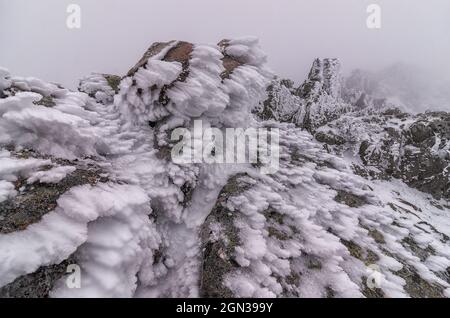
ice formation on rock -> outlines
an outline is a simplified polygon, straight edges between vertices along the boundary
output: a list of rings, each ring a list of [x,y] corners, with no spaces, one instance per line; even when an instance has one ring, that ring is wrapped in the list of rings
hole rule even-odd
[[[77,93],[37,79],[15,77],[0,68],[0,296],[69,297],[384,297],[450,297],[449,269],[450,265],[448,188],[449,154],[448,114],[426,114],[419,117],[410,117],[395,109],[376,109],[364,100],[349,98],[338,71],[340,63],[334,59],[316,60],[308,78],[298,90],[288,81],[275,78],[266,66],[266,59],[254,37],[222,41],[215,45],[202,45],[179,41],[155,43],[123,78],[95,73],[83,79]],[[178,127],[191,128],[195,120],[202,120],[205,126],[223,130],[229,127],[279,128],[280,148],[280,170],[272,175],[261,174],[258,164],[177,164],[171,160],[171,132]],[[427,161],[437,157],[443,169],[432,174],[440,191],[429,191],[414,182],[414,169],[405,166]],[[81,288],[72,289],[67,286],[66,266],[74,263],[81,268]],[[399,176],[395,179],[378,177],[372,171],[393,169],[392,164],[412,180]],[[366,284],[375,274],[377,286]]]

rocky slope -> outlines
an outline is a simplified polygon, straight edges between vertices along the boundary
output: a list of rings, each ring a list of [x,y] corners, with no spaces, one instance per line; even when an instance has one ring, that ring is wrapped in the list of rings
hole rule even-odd
[[[340,74],[338,61],[329,59],[315,60],[307,80],[298,88],[287,89],[280,80],[276,79],[268,89],[269,98],[256,111],[256,115],[263,120],[272,119],[293,123],[298,127],[305,129],[314,135],[317,140],[323,143],[327,151],[343,156],[350,161],[355,172],[365,177],[388,180],[392,178],[400,179],[410,186],[431,194],[436,198],[449,200],[450,164],[450,115],[446,112],[429,112],[422,114],[411,114],[404,111],[387,98],[380,98],[371,94],[379,94],[377,87],[382,85],[375,82],[373,78],[360,71],[353,72],[350,77],[344,80]]]
[[[371,97],[370,93],[345,84],[339,72],[339,61],[332,59],[316,60],[305,83],[296,89],[291,81],[277,79],[266,67],[266,59],[255,38],[220,41],[217,45],[201,45],[177,41],[153,44],[138,63],[124,76],[93,74],[81,80],[78,93],[37,79],[11,76],[4,68],[0,72],[0,297],[450,297],[449,113],[432,113],[413,116],[392,108],[390,104]],[[175,143],[169,137],[176,128],[192,128],[195,120],[202,120],[205,126],[224,131],[230,127],[265,128],[277,133],[280,145],[280,168],[272,174],[262,174],[261,164],[175,163],[170,156]],[[67,268],[71,263],[80,267],[81,288],[71,288]]]

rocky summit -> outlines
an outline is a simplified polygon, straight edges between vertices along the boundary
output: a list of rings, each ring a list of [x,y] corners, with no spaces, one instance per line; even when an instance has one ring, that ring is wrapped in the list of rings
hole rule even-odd
[[[344,78],[339,59],[315,59],[305,81],[298,88],[293,81],[277,77],[267,65],[267,59],[256,38],[224,39],[214,46],[178,41],[154,42],[128,73],[115,75],[94,73],[80,80],[78,92],[36,78],[11,75],[8,70],[0,68],[0,297],[385,297],[450,297],[450,112],[410,113],[375,89],[373,79],[358,71]],[[177,163],[171,158],[176,145],[171,137],[177,129],[191,129],[198,120],[220,132],[232,128],[251,128],[275,132],[279,145],[279,168],[272,174],[261,173],[261,163]]]

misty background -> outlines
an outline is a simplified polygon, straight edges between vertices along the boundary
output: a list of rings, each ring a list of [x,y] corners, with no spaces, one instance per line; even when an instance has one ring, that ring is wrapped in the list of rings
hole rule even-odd
[[[270,67],[281,77],[293,79],[299,85],[305,78],[315,57],[336,57],[341,59],[345,74],[356,68],[368,70],[376,80],[386,81],[384,88],[391,94],[396,95],[414,111],[422,111],[427,109],[450,110],[450,1],[444,0],[215,0],[0,0],[0,66],[7,68],[15,75],[40,77],[45,80],[60,83],[72,89],[76,88],[81,77],[92,72],[98,72],[123,75],[136,63],[148,47],[155,41],[184,40],[199,43],[217,43],[220,39],[252,35],[260,39],[262,48],[268,53]],[[378,3],[382,9],[382,28],[377,30],[366,28],[367,6],[372,3]],[[81,8],[81,29],[67,29],[67,6],[72,3],[79,4]]]

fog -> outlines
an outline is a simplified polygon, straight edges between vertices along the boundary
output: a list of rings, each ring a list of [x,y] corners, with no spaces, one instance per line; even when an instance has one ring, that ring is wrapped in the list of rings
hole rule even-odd
[[[268,54],[270,67],[282,77],[290,78],[299,83],[304,79],[315,57],[339,57],[342,61],[345,73],[357,67],[376,71],[398,62],[424,69],[439,85],[450,81],[450,1],[446,0],[262,0],[37,0],[0,0],[0,65],[9,69],[12,73],[25,76],[34,76],[75,88],[80,77],[93,71],[116,74],[123,74],[137,61],[152,42],[179,39],[201,43],[217,43],[220,39],[251,35],[259,37],[263,48]],[[366,25],[367,14],[366,9],[370,3],[377,3],[382,7],[381,29],[369,29]],[[81,5],[81,29],[69,29],[66,25],[67,14],[66,9],[71,2]]]

